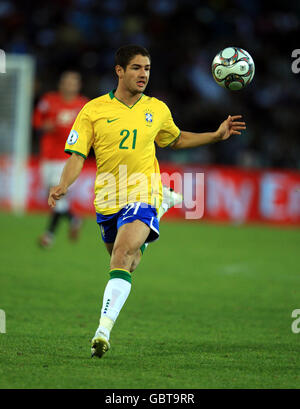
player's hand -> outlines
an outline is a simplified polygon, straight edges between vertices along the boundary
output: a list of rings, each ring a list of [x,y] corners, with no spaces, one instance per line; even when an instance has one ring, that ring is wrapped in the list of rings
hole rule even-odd
[[[56,201],[58,200],[67,193],[67,189],[62,187],[63,186],[58,185],[58,186],[51,187],[50,190],[48,200],[48,205],[52,208],[54,208],[56,205]]]
[[[221,123],[221,124],[216,132],[219,140],[224,140],[228,139],[231,135],[240,135],[242,130],[246,129],[246,125],[245,122],[239,121],[238,120],[243,117],[240,115],[233,116],[229,115],[227,119]]]

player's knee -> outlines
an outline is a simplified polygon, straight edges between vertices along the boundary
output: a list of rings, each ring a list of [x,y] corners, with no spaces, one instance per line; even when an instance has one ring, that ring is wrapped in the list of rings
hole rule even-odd
[[[136,252],[136,250],[131,248],[126,245],[118,245],[114,247],[112,251],[112,262],[115,263],[115,262],[119,263],[124,266],[125,265],[129,264],[130,266],[132,263],[132,259],[134,256]]]
[[[130,272],[132,273],[137,267],[141,259],[141,252],[139,249],[135,254],[134,258],[130,267]]]

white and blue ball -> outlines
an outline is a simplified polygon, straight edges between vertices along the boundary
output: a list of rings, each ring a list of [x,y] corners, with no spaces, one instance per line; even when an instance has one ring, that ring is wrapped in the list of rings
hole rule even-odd
[[[252,81],[255,71],[255,64],[250,54],[246,51],[237,47],[227,47],[218,53],[213,60],[212,65],[212,74],[217,84],[232,91],[236,91],[241,89],[248,85]]]

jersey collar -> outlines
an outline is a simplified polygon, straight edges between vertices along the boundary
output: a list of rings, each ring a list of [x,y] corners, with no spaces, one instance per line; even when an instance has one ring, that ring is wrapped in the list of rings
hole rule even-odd
[[[109,91],[109,97],[110,97],[112,101],[114,98],[119,102],[126,106],[127,108],[132,109],[141,99],[144,95],[143,93],[142,93],[140,98],[131,106],[128,105],[121,101],[116,97],[115,98],[114,92],[116,91],[116,89]]]

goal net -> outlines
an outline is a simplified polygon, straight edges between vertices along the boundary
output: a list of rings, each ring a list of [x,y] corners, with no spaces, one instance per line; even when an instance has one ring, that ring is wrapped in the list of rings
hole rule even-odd
[[[32,56],[7,54],[0,50],[0,144],[0,208],[9,208],[16,212],[21,212],[25,209],[28,183],[27,162],[30,153],[31,135],[31,120],[33,100],[33,91],[34,61]]]

